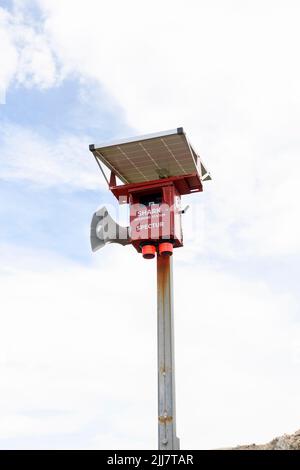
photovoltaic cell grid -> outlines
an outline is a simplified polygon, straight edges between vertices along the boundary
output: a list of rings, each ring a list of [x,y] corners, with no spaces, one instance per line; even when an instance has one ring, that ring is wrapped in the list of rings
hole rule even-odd
[[[91,146],[91,150],[96,158],[100,160],[109,168],[125,183],[136,183],[174,176],[178,176],[197,172],[201,174],[205,168],[200,164],[200,160],[198,156],[190,146],[183,132],[179,133],[177,129],[176,131],[169,131],[164,135],[161,133],[154,137],[146,136],[139,140],[129,139],[131,140],[99,147]]]

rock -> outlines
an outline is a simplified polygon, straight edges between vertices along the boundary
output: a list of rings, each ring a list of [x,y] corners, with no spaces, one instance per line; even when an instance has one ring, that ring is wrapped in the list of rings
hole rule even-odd
[[[285,434],[282,436],[276,438],[266,444],[260,445],[253,444],[247,445],[242,445],[229,450],[300,450],[300,429],[293,434],[289,435]]]

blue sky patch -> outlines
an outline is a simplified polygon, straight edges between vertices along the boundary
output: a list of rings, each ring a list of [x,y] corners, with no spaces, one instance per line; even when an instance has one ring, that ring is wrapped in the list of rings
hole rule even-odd
[[[6,98],[6,105],[0,107],[0,117],[6,120],[22,126],[30,127],[46,137],[55,139],[60,134],[79,131],[92,136],[96,141],[110,139],[118,135],[124,135],[131,132],[125,122],[125,118],[122,110],[111,98],[107,97],[99,85],[93,82],[81,83],[76,78],[70,78],[65,80],[58,86],[45,90],[33,88],[25,88],[19,85],[14,85],[8,90]]]

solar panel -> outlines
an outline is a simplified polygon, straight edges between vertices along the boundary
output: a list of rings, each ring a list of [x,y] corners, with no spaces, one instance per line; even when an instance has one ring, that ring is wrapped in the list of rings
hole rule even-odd
[[[90,145],[90,149],[96,158],[104,164],[118,176],[123,183],[137,183],[171,177],[198,173],[202,180],[211,179],[199,157],[190,144],[182,128],[163,132],[96,145]]]

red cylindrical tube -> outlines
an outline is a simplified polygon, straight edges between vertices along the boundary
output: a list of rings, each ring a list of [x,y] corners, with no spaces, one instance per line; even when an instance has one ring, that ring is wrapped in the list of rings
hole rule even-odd
[[[173,253],[173,244],[169,242],[164,242],[159,244],[159,254],[165,256],[171,256]]]
[[[153,245],[143,245],[142,248],[142,252],[143,258],[147,259],[151,259],[155,257],[156,249],[157,248]]]

